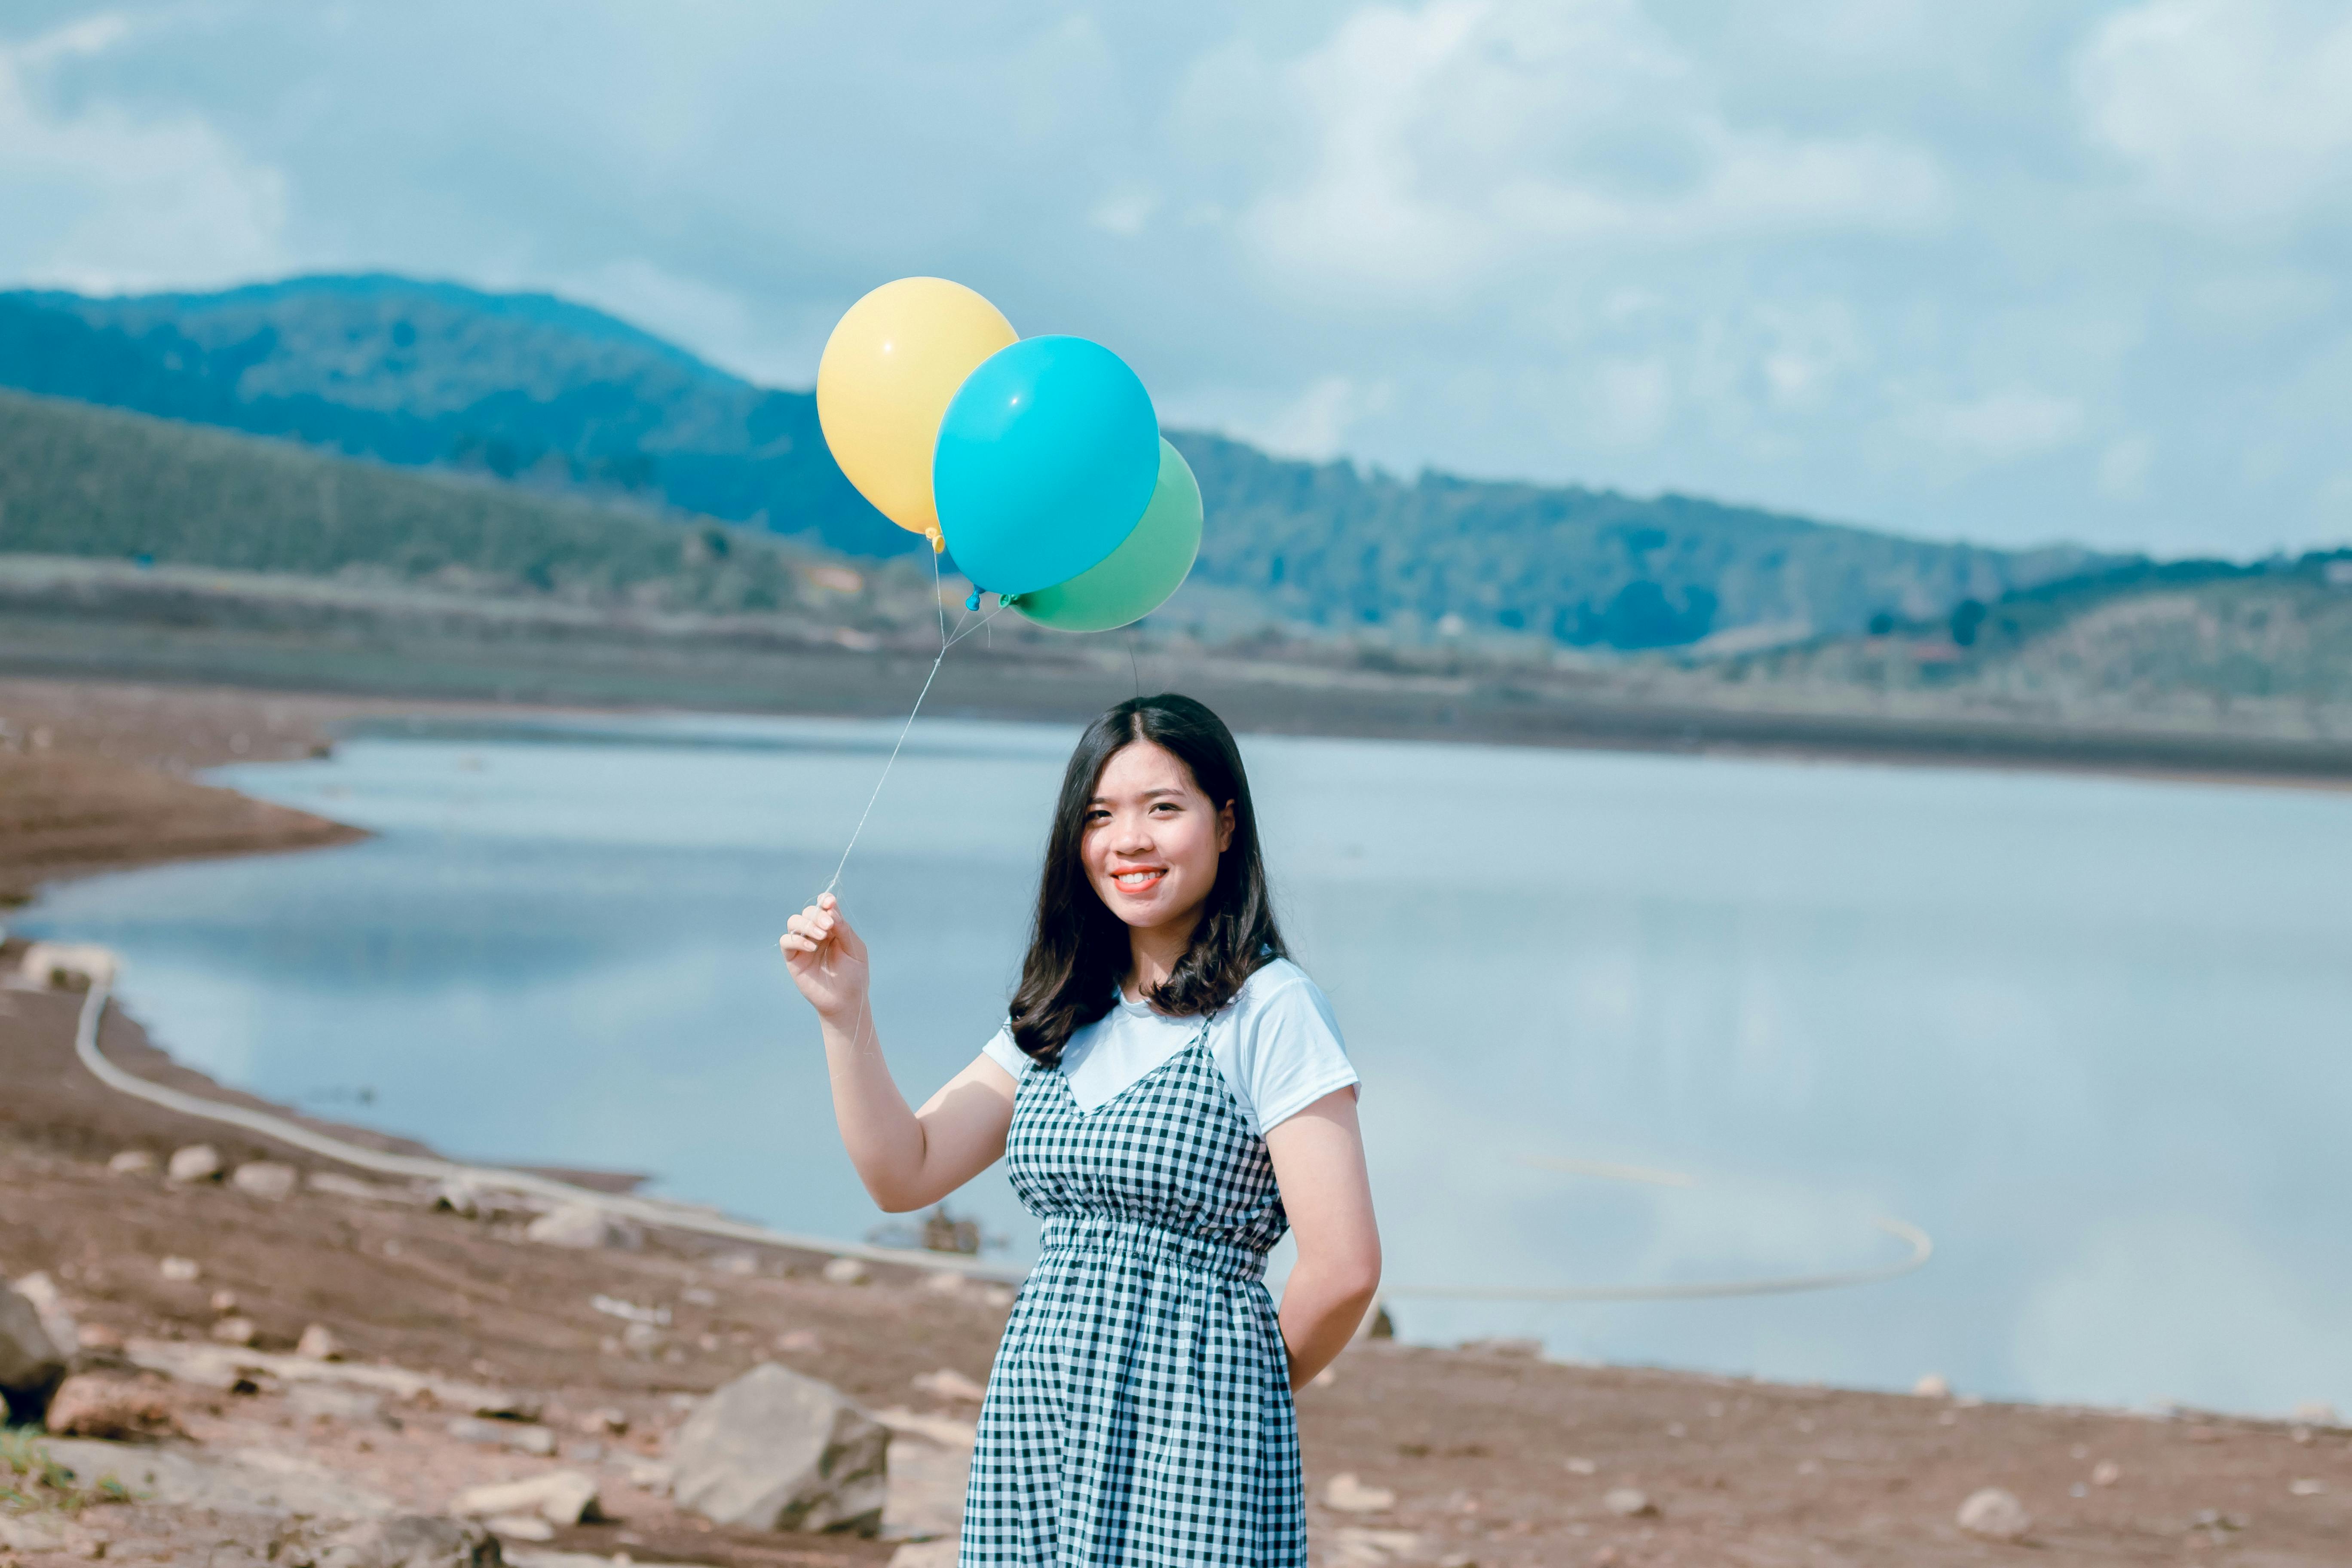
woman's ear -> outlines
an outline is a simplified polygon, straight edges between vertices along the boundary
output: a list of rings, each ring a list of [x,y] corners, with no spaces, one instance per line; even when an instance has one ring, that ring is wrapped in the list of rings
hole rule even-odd
[[[1223,854],[1231,847],[1235,824],[1234,804],[1230,800],[1221,808],[1218,817],[1218,853]]]

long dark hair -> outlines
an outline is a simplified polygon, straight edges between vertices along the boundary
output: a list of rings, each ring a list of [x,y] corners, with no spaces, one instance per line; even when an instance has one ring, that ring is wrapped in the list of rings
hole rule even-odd
[[[1010,1011],[1013,1037],[1022,1050],[1041,1064],[1054,1064],[1073,1033],[1106,1016],[1132,957],[1128,928],[1105,904],[1091,882],[1081,854],[1087,817],[1102,771],[1114,753],[1133,742],[1150,742],[1180,759],[1214,809],[1233,807],[1233,831],[1186,953],[1148,1000],[1160,1013],[1178,1016],[1209,1014],[1229,1004],[1257,968],[1286,952],[1272,910],[1245,772],[1231,731],[1209,708],[1188,696],[1163,694],[1121,701],[1088,725],[1067,763],[1048,840],[1030,942]]]

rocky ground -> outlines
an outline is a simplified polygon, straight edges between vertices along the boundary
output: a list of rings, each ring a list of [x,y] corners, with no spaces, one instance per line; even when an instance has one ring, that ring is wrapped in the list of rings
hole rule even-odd
[[[431,1194],[115,1093],[80,1068],[70,1042],[82,995],[17,981],[0,992],[0,1273],[20,1294],[0,1300],[0,1339],[37,1310],[73,1368],[40,1427],[0,1434],[0,1564],[103,1559],[351,1567],[507,1560],[537,1568],[627,1562],[754,1564],[945,1563],[976,1402],[1009,1300],[1003,1290],[923,1268],[844,1268],[819,1255],[717,1244],[682,1231],[602,1232],[603,1246],[555,1246],[522,1203],[434,1204]],[[1546,1362],[1509,1343],[1441,1349],[1362,1341],[1300,1399],[1317,1562],[1335,1565],[2105,1563],[2203,1561],[2285,1565],[2352,1563],[2352,1434],[2316,1415],[2305,1426],[2002,1405],[1945,1394],[1890,1395]],[[59,859],[26,851],[16,772],[0,772],[0,863],[23,872],[330,841],[342,829],[189,784],[181,771],[232,756],[302,755],[347,702],[0,682],[1,767],[56,762],[144,781]],[[724,1405],[711,1397],[764,1364],[822,1382],[891,1430],[883,1535],[804,1534],[717,1523],[681,1500],[678,1462]],[[108,1058],[143,1077],[251,1105],[174,1064],[116,1012],[100,1037]],[[538,1479],[550,1489],[520,1498],[468,1499],[476,1488]],[[373,1148],[414,1147],[342,1130]]]

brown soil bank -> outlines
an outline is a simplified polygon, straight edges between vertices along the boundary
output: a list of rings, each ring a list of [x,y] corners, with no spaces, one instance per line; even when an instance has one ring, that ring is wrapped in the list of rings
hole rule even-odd
[[[521,1456],[406,1410],[399,1422],[344,1420],[295,1407],[289,1396],[157,1390],[207,1452],[278,1444],[419,1508],[436,1508],[460,1486],[568,1464],[596,1468],[613,1521],[565,1530],[565,1551],[734,1564],[881,1563],[887,1544],[709,1530],[628,1480],[626,1464],[657,1453],[685,1404],[766,1357],[828,1380],[871,1405],[968,1423],[973,1407],[915,1379],[942,1368],[983,1379],[1003,1317],[1003,1299],[885,1268],[863,1285],[829,1282],[805,1253],[722,1258],[708,1242],[656,1232],[641,1250],[572,1251],[529,1244],[517,1223],[310,1188],[273,1202],[212,1181],[183,1186],[107,1169],[110,1152],[212,1142],[230,1165],[261,1154],[315,1170],[318,1162],[110,1094],[83,1073],[69,1047],[78,994],[0,993],[0,1273],[47,1270],[98,1335],[205,1341],[222,1314],[213,1292],[229,1290],[268,1349],[284,1350],[310,1323],[326,1324],[355,1357],[529,1391],[565,1450],[555,1458]],[[2213,1563],[2340,1565],[2352,1561],[2352,1433],[2199,1416],[2168,1419],[1788,1386],[1673,1373],[1549,1364],[1507,1346],[1440,1350],[1365,1342],[1299,1402],[1319,1563],[1853,1564]],[[267,1531],[148,1506],[112,1505],[85,1514],[116,1560],[203,1553],[223,1564],[267,1558]],[[2021,1543],[1979,1540],[1955,1523],[1962,1500],[1987,1486],[2012,1491],[2032,1518]],[[673,1309],[659,1340],[624,1347],[596,1296]],[[110,1058],[149,1076],[174,1072],[118,1014],[100,1037]],[[1343,1472],[1371,1509],[1335,1510],[1326,1500]],[[194,1261],[196,1279],[166,1278],[164,1255]],[[626,1418],[626,1436],[611,1436],[604,1410]]]
[[[114,684],[0,680],[0,906],[25,901],[42,881],[85,872],[173,859],[314,847],[361,837],[341,825],[195,783],[184,775],[191,770],[236,760],[280,760],[316,754],[328,744],[320,720],[355,710],[355,703],[258,697],[245,693]]]

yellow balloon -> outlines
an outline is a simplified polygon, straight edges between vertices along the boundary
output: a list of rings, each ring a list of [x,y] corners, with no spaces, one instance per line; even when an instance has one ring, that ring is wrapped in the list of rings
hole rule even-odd
[[[1019,337],[1003,315],[981,294],[947,279],[919,276],[887,283],[864,296],[844,315],[828,340],[818,370],[816,395],[821,427],[838,466],[860,492],[898,526],[940,539],[932,485],[933,448],[946,407],[972,369]]]

